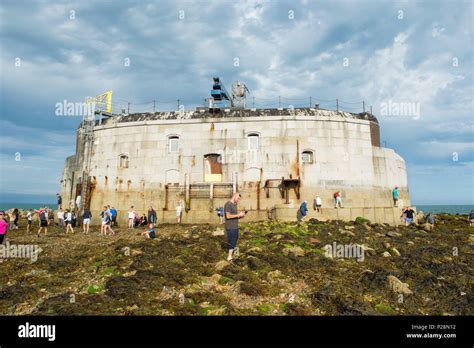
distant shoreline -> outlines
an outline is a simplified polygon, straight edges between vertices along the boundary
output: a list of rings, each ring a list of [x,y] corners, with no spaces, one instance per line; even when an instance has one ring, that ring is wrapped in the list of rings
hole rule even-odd
[[[0,203],[0,210],[4,210],[5,211],[13,208],[24,209],[22,210],[31,209],[37,209],[41,207],[47,206],[53,209],[57,209],[57,203],[12,203],[9,202],[5,203]]]

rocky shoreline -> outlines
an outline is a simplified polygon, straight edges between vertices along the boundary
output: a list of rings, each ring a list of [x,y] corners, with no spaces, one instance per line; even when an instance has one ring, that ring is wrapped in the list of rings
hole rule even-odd
[[[338,221],[321,222],[312,220],[300,224],[271,221],[241,224],[240,255],[233,265],[225,261],[226,247],[221,225],[158,225],[156,240],[145,240],[138,229],[117,228],[118,236],[99,237],[96,226],[91,234],[84,236],[78,227],[74,235],[65,235],[63,230],[55,226],[48,227],[48,237],[27,233],[20,220],[20,229],[8,232],[10,245],[37,245],[40,251],[35,262],[26,258],[5,258],[0,265],[0,277],[5,280],[0,285],[0,315],[74,315],[97,314],[126,315],[473,315],[473,262],[474,228],[470,228],[466,216],[438,214],[436,226],[432,229],[425,224],[395,227],[384,224],[373,224],[362,219],[350,222]],[[327,251],[337,245],[363,252],[363,259]]]

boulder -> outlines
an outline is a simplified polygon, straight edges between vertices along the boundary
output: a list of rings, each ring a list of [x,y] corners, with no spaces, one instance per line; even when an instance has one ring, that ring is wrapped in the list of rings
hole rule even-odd
[[[355,236],[355,233],[351,231],[341,229],[339,230],[340,234],[344,235]]]
[[[418,224],[420,224],[425,223],[426,219],[425,214],[420,210],[416,215],[416,220]]]
[[[216,230],[212,232],[212,235],[215,236],[224,236],[224,230],[220,228],[217,228]]]
[[[296,247],[292,247],[283,249],[283,253],[285,256],[289,256],[291,254],[295,256],[304,256],[305,254],[305,253],[304,249],[298,246],[294,246]]]
[[[371,248],[366,245],[361,245],[362,249],[364,250],[364,254],[370,255],[372,256],[376,255],[376,253],[375,249]]]
[[[390,243],[386,242],[383,242],[383,246],[385,249],[389,249],[391,247]]]
[[[356,217],[355,222],[357,224],[369,224],[370,222],[371,221],[363,217],[358,216],[360,217]]]
[[[230,264],[229,262],[225,260],[220,260],[222,261],[218,261],[215,265],[215,269],[218,271],[221,271]]]
[[[400,252],[395,248],[390,248],[389,251],[392,256],[401,256]]]
[[[387,277],[389,284],[389,286],[392,291],[396,293],[400,293],[406,295],[410,295],[414,293],[409,289],[409,285],[406,283],[404,283],[394,276],[390,275]]]
[[[391,231],[390,231],[386,233],[386,236],[388,236],[392,238],[401,237],[402,235],[402,234],[397,232]]]
[[[282,277],[283,276],[281,271],[277,270],[273,271],[272,271],[267,274],[267,279],[272,282]]]
[[[433,225],[432,225],[428,223],[424,223],[418,226],[418,228],[422,230],[427,232],[431,232],[433,229]]]
[[[253,247],[249,249],[248,248],[247,253],[258,253],[262,252],[262,249],[258,247]]]
[[[391,255],[388,251],[384,251],[386,252],[383,252],[382,256],[385,257],[391,257]]]

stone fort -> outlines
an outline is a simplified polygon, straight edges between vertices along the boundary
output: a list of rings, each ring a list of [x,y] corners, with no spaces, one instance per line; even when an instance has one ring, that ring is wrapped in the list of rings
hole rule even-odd
[[[95,223],[99,223],[99,213],[104,205],[114,206],[118,211],[118,222],[126,222],[128,210],[132,205],[141,216],[152,205],[157,212],[158,223],[174,222],[179,201],[183,206],[182,223],[214,223],[218,221],[216,208],[223,206],[235,190],[241,193],[240,209],[248,210],[246,221],[271,219],[295,220],[298,207],[304,200],[308,201],[309,216],[319,219],[353,220],[360,215],[374,222],[400,223],[400,207],[410,205],[405,162],[394,150],[380,147],[380,130],[378,120],[369,112],[353,113],[323,109],[317,106],[304,108],[275,108],[261,109],[241,107],[200,107],[190,111],[182,111],[123,114],[98,111],[91,120],[84,120],[77,130],[76,153],[66,159],[61,185],[61,193],[64,203],[81,195],[83,206],[90,209]],[[334,209],[334,191],[341,191],[344,208]],[[322,197],[323,213],[317,213],[312,208],[315,195]],[[393,206],[392,191],[396,185],[399,189],[399,208]]]

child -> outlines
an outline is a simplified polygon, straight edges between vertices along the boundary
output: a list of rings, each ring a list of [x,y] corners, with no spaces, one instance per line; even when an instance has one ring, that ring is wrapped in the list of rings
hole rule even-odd
[[[154,239],[155,237],[155,231],[153,227],[154,226],[153,224],[149,224],[148,226],[149,228],[148,230],[143,232],[142,235],[144,235],[146,239]]]
[[[73,221],[73,216],[71,211],[70,210],[66,210],[66,216],[65,220],[66,224],[66,234],[68,234],[68,231],[71,230],[71,233],[74,233],[72,225]]]
[[[110,212],[106,210],[104,214],[105,218],[103,222],[104,223],[103,228],[103,234],[106,235],[107,235],[107,230],[109,230],[113,236],[115,236],[115,232],[111,229],[112,217]]]
[[[128,227],[129,229],[134,228],[134,223],[136,215],[133,206],[131,206],[128,213],[128,218],[129,222]]]
[[[220,207],[215,210],[217,210],[217,214],[219,219],[219,223],[222,224],[224,223],[223,216],[224,218],[224,208],[222,207]]]

